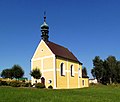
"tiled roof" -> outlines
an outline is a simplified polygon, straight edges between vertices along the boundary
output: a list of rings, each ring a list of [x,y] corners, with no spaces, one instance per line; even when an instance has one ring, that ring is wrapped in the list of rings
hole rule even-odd
[[[66,48],[64,47],[49,41],[45,43],[47,44],[47,45],[56,56],[68,59],[68,60],[72,60],[76,62],[79,62],[81,65],[82,63],[78,61],[78,59],[74,56],[72,52],[71,52]]]

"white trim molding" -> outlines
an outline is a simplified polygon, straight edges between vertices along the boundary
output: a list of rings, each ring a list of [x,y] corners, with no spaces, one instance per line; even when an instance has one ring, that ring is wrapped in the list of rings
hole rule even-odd
[[[69,88],[69,74],[67,72],[67,88]],[[68,63],[68,59],[67,62],[67,70],[69,70]]]
[[[80,80],[79,76],[80,72],[79,69],[80,69],[78,64],[78,88],[80,88]]]
[[[53,57],[54,58],[55,57],[54,53],[53,55],[47,56],[42,57],[33,59],[30,61],[35,61],[43,59],[52,58]]]
[[[70,70],[65,70],[65,72],[69,72],[70,74]],[[78,72],[76,71],[74,71],[74,74],[78,74]],[[60,71],[59,67],[58,69],[57,67],[56,71]]]
[[[54,73],[53,71],[54,81],[54,89],[56,89],[56,75],[57,77],[56,72],[56,61],[55,54],[53,58],[54,58],[53,61],[53,65],[54,63],[53,67],[54,67],[53,69]]]

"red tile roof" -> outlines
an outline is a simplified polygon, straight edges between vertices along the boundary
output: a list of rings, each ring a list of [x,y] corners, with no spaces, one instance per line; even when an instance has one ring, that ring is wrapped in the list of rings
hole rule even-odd
[[[72,52],[71,52],[66,48],[64,47],[49,41],[45,43],[47,44],[47,45],[56,56],[68,59],[69,60],[76,61],[74,62],[79,62],[81,65],[82,63],[78,61],[78,59],[74,56]]]

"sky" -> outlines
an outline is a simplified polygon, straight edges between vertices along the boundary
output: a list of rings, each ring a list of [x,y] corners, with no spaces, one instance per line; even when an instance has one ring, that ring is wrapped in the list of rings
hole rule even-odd
[[[95,56],[100,56],[104,60],[110,55],[115,56],[120,61],[120,46],[119,48],[120,42],[120,0],[0,0],[0,71],[7,68],[11,68],[15,63],[21,66],[25,72],[24,78],[25,77],[31,78],[29,74],[31,69],[30,61],[41,39],[41,34],[40,27],[43,22],[44,11],[46,11],[46,21],[50,28],[49,33],[49,40],[63,46],[68,48],[83,64],[87,69],[89,77],[92,78],[91,71],[93,67],[93,60]]]

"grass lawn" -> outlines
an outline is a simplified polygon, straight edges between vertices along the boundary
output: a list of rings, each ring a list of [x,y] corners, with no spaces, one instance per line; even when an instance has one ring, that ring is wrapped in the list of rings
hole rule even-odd
[[[21,88],[5,87],[0,87],[0,102],[120,102],[120,85],[119,87],[111,86],[104,86],[100,85],[102,86],[93,86],[88,88],[78,89],[62,90],[58,90],[42,89],[26,88]]]

